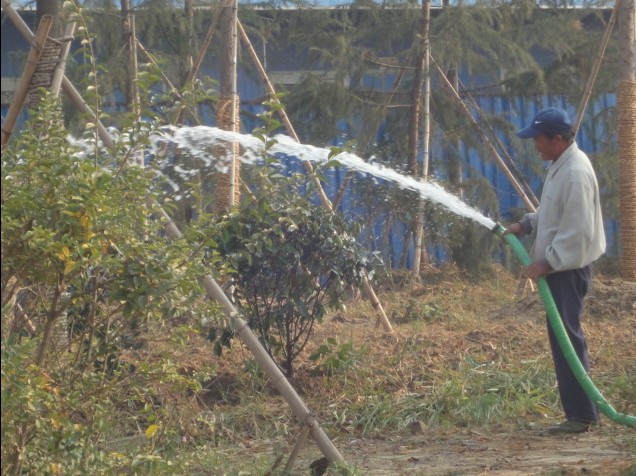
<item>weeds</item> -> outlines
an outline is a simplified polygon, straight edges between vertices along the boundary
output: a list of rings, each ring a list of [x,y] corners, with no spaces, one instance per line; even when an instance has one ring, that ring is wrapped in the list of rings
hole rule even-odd
[[[338,372],[342,373],[353,370],[359,363],[361,354],[364,353],[364,346],[359,350],[355,350],[353,344],[349,342],[339,345],[337,338],[328,337],[325,343],[309,356],[309,359],[314,362],[318,362],[314,369],[319,373],[332,376]]]

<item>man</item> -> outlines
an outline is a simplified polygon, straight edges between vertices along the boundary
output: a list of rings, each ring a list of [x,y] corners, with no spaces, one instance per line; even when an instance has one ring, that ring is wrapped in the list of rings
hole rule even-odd
[[[534,234],[534,245],[531,265],[525,269],[526,276],[534,280],[540,277],[545,277],[564,325],[575,350],[585,369],[589,372],[589,360],[585,338],[580,321],[583,308],[583,302],[591,280],[591,264],[604,253],[606,245],[597,179],[589,159],[577,146],[569,116],[563,109],[551,107],[542,110],[536,115],[529,126],[516,133],[521,138],[534,140],[535,147],[543,160],[549,163],[539,206],[536,212],[527,214],[517,223],[510,226],[504,233],[513,233],[519,236]],[[547,429],[551,433],[583,433],[598,424],[598,412],[593,402],[585,393],[572,372],[548,322],[548,333],[560,396],[566,419],[563,423]]]

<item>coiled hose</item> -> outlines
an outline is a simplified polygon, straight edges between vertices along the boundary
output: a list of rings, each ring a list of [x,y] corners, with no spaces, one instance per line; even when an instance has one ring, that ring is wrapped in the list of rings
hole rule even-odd
[[[596,405],[602,413],[614,422],[630,427],[636,427],[636,417],[617,412],[605,399],[592,381],[589,374],[585,369],[574,349],[562,321],[546,279],[542,277],[537,280],[538,290],[546,310],[549,322],[566,359],[576,378],[586,394]],[[497,224],[491,231],[504,239],[512,249],[514,253],[524,266],[530,266],[531,259],[523,245],[513,233],[504,234],[505,230],[502,225]]]

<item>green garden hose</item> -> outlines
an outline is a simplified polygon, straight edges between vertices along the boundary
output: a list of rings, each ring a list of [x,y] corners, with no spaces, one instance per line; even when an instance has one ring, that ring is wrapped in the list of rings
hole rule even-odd
[[[601,412],[611,420],[617,423],[630,427],[636,427],[636,417],[617,412],[605,399],[593,383],[589,374],[581,363],[573,347],[562,321],[546,279],[542,277],[537,280],[538,289],[546,310],[549,322],[566,359],[576,378],[589,398],[594,402]],[[504,239],[512,249],[514,253],[524,266],[529,266],[532,262],[525,248],[516,236],[512,233],[504,234],[505,230],[499,223],[491,231]]]

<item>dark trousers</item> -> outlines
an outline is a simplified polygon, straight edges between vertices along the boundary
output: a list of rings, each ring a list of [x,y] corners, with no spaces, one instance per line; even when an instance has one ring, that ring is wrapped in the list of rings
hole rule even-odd
[[[583,309],[583,302],[591,281],[591,267],[587,266],[583,268],[553,273],[546,277],[550,289],[562,320],[576,353],[585,369],[589,372],[589,359],[585,337],[581,325],[581,316]],[[588,422],[598,422],[598,412],[592,400],[587,396],[575,377],[561,350],[551,326],[548,321],[548,333],[561,401],[567,419]]]

